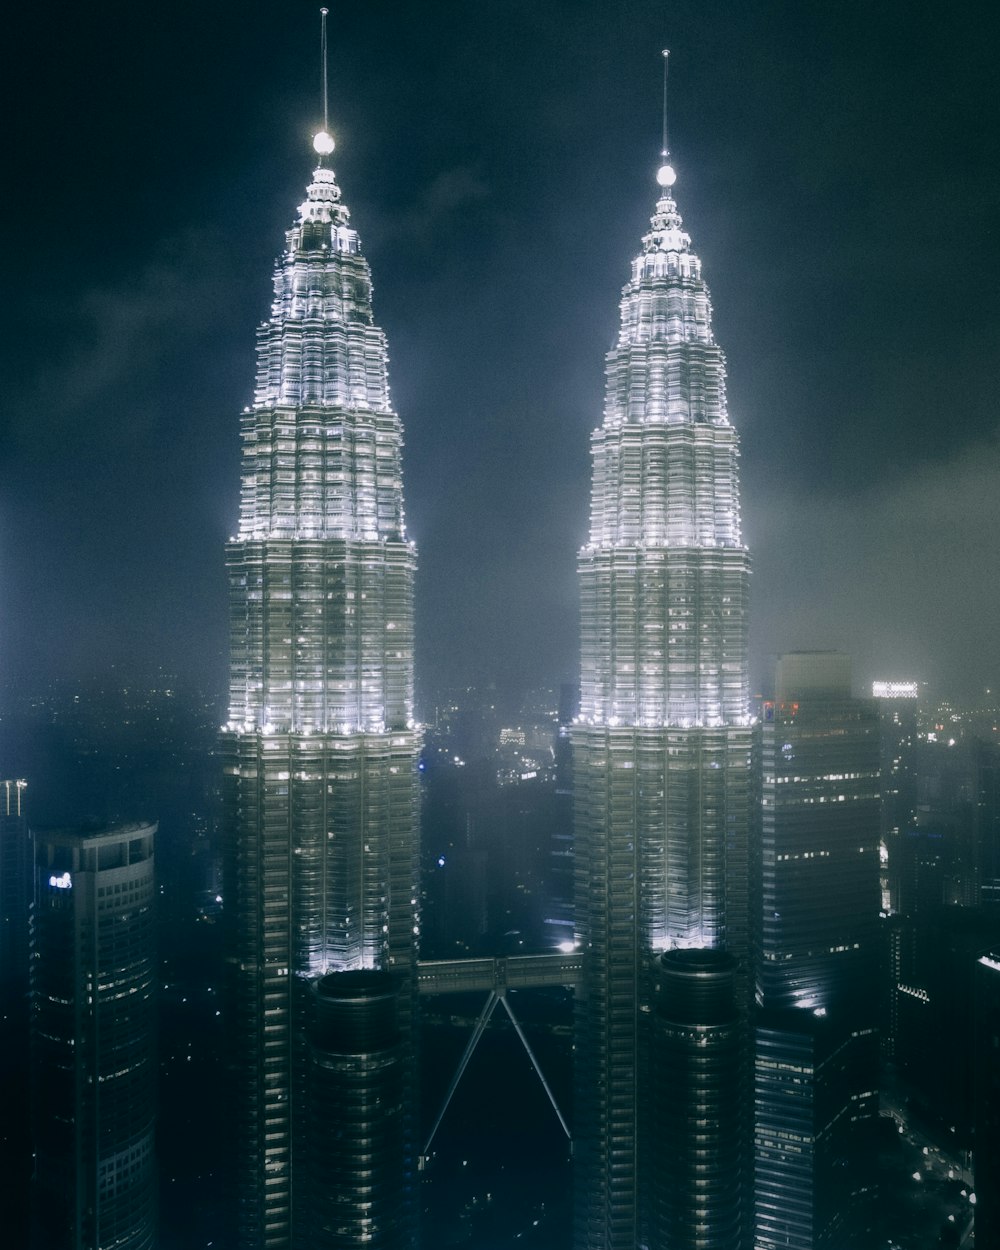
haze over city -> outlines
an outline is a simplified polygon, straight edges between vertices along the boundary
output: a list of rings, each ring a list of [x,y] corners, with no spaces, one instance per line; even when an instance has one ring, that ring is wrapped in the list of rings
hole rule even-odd
[[[617,297],[651,208],[659,144],[659,48],[671,47],[670,129],[679,203],[703,260],[728,365],[731,418],[740,433],[745,534],[753,555],[751,682],[763,683],[767,655],[793,647],[839,647],[855,656],[855,677],[915,676],[943,694],[970,695],[996,680],[998,469],[998,105],[986,7],[878,4],[465,4],[336,6],[330,26],[330,113],[337,174],[375,276],[375,317],[389,335],[393,400],[406,425],[407,524],[421,556],[416,621],[418,699],[442,684],[495,681],[503,692],[574,678],[577,664],[576,553],[585,536],[590,432],[601,417],[603,357],[615,334]],[[8,286],[2,314],[8,361],[2,440],[3,679],[20,683],[165,667],[221,692],[226,662],[223,546],[236,521],[239,409],[249,401],[254,329],[269,310],[268,271],[311,162],[309,139],[320,113],[314,5],[242,4],[187,9],[111,4],[21,10],[7,46],[8,115],[18,118],[8,156]]]
[[[976,1250],[1000,1244],[1000,691],[997,674],[999,101],[985,6],[650,3],[236,4],[146,7],[108,4],[18,14],[3,79],[16,118],[7,227],[10,291],[0,316],[9,365],[0,433],[0,967],[0,1242],[40,1250],[444,1250]]]

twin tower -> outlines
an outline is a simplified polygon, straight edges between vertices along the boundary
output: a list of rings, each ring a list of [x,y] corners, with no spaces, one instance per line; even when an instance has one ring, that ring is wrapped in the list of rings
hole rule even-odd
[[[240,529],[228,545],[231,627],[230,705],[223,736],[226,798],[225,918],[239,1236],[241,1250],[319,1250],[335,1247],[412,1250],[418,1245],[416,1000],[418,944],[419,731],[413,709],[413,595],[416,555],[403,521],[401,422],[390,401],[385,336],[373,319],[370,272],[332,170],[322,155],[276,268],[271,314],[258,333],[255,401],[243,412]],[[654,215],[623,292],[619,338],[608,355],[604,421],[594,433],[590,534],[579,556],[582,606],[581,708],[574,732],[576,935],[585,966],[576,1006],[575,1250],[739,1249],[747,1214],[740,1179],[746,1152],[743,1103],[750,746],[747,634],[748,556],[740,531],[736,434],[727,417],[724,358],[713,338],[709,295],[672,194],[673,171],[664,166]]]

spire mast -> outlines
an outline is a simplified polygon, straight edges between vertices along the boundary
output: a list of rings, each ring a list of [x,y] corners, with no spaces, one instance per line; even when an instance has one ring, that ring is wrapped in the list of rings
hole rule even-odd
[[[328,117],[328,66],[327,43],[327,24],[328,8],[324,7],[320,9],[321,21],[321,68],[323,123],[323,128],[313,136],[313,148],[321,158],[333,152],[334,148],[334,141],[329,132]]]
[[[324,7],[320,9],[321,17],[321,57],[322,79],[323,125],[324,131],[328,131],[328,74],[327,41],[327,23],[328,9]]]
[[[669,49],[663,49],[662,53],[663,61],[663,87],[662,110],[662,146],[661,155],[665,163],[669,156],[667,121],[667,99],[668,77]]]
[[[667,97],[669,49],[662,49],[663,67],[662,122],[662,139],[661,164],[656,174],[656,181],[663,190],[668,192],[676,180],[676,173],[669,161]]]

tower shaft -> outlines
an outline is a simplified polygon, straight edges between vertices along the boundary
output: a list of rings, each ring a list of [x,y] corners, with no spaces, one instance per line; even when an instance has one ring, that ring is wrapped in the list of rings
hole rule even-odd
[[[604,421],[592,436],[593,478],[589,540],[581,552],[581,713],[574,730],[577,941],[587,953],[585,981],[577,1009],[577,1250],[629,1250],[659,1244],[649,1201],[656,1116],[645,1095],[651,1076],[657,956],[674,948],[726,948],[743,961],[747,938],[746,870],[751,732],[748,711],[747,630],[749,559],[740,531],[737,436],[727,417],[724,358],[712,335],[710,298],[672,196],[664,190],[622,295],[619,338],[608,356]],[[669,1166],[669,1150],[656,1152],[656,1166]]]
[[[413,586],[416,558],[404,528],[401,470],[402,427],[390,404],[385,337],[372,318],[370,273],[331,169],[318,168],[275,273],[272,315],[258,332],[255,402],[241,416],[242,468],[239,532],[227,547],[231,630],[230,708],[223,736],[227,815],[225,902],[230,1028],[238,1043],[234,1060],[241,1247],[299,1246],[310,1234],[301,1212],[315,1208],[301,1152],[308,1137],[304,1104],[308,1051],[305,1033],[312,983],[331,973],[376,970],[395,974],[401,987],[398,1015],[402,1050],[411,1054],[412,991],[417,935],[417,759],[421,741],[413,720]],[[389,1247],[411,1247],[416,1210],[406,1172],[412,1152],[413,1065],[406,1061],[401,1131],[408,1161],[399,1177],[377,1179],[400,1190]],[[364,1200],[355,1191],[330,1200],[342,1207]]]

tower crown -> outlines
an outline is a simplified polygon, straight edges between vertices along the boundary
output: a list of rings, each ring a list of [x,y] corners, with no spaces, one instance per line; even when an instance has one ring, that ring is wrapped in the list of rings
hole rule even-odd
[[[675,200],[670,192],[666,191],[657,202],[655,212],[651,219],[651,230],[642,239],[644,253],[657,252],[688,253],[691,242],[690,236],[682,229],[682,220]]]
[[[741,533],[737,435],[728,418],[724,356],[713,335],[711,298],[673,195],[673,170],[661,169],[659,198],[622,292],[619,334],[606,359],[606,387],[603,422],[592,434],[593,469],[589,541],[581,553],[583,623],[581,717],[610,726],[717,726],[747,723],[746,600],[748,557]]]
[[[242,414],[243,480],[240,519],[240,538],[291,537],[388,540],[404,537],[401,460],[402,428],[390,402],[386,335],[373,321],[371,274],[332,169],[316,167],[295,224],[286,233],[286,248],[274,271],[274,296],[269,319],[259,327],[254,404]]]
[[[724,356],[713,336],[711,298],[670,188],[664,188],[621,296],[618,339],[607,356],[604,419],[592,439],[594,464],[590,546],[613,547],[628,544],[657,547],[741,547],[736,436],[728,420]]]
[[[307,189],[307,198],[298,208],[300,223],[332,223],[338,226],[346,225],[350,214],[346,206],[341,203],[341,192],[332,169],[320,166],[313,172],[313,179]]]
[[[239,531],[230,553],[241,609],[233,619],[230,722],[278,731],[351,732],[358,726],[370,732],[412,724],[412,580],[416,554],[406,537],[402,485],[402,425],[390,402],[386,337],[373,320],[371,274],[332,169],[321,164],[314,172],[275,268],[271,314],[258,330],[255,400],[241,415],[242,467]]]

